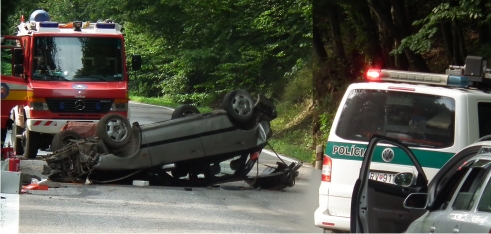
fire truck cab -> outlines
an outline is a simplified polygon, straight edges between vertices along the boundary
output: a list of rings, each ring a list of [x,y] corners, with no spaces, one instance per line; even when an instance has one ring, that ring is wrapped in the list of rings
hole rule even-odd
[[[121,26],[111,20],[99,21],[95,23],[78,21],[63,23],[51,21],[49,15],[44,10],[37,10],[32,13],[28,22],[24,22],[23,17],[17,28],[17,36],[2,36],[1,50],[1,114],[2,146],[7,134],[8,128],[12,130],[10,141],[14,149],[14,153],[31,159],[36,157],[39,149],[48,149],[54,136],[69,122],[88,122],[97,123],[102,116],[111,113],[118,113],[129,119],[130,113],[128,106],[128,74],[126,63],[125,45]],[[132,70],[139,70],[141,66],[141,55],[132,55]]]

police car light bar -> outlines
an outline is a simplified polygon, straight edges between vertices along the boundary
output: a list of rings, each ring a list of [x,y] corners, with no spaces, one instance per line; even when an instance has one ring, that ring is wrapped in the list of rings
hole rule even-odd
[[[424,84],[442,86],[449,86],[465,88],[468,87],[469,83],[467,77],[463,76],[442,74],[425,73],[417,72],[412,72],[393,70],[388,70],[384,69],[380,70],[376,69],[370,69],[366,74],[368,81],[386,81],[408,83]]]

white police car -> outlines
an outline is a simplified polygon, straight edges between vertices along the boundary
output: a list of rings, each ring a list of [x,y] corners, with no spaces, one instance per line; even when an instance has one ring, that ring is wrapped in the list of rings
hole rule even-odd
[[[487,60],[476,56],[467,56],[466,66],[450,66],[446,74],[421,73],[391,70],[368,70],[367,75],[368,82],[358,83],[349,86],[338,108],[327,142],[323,159],[322,178],[319,190],[319,206],[314,214],[315,225],[327,232],[350,232],[350,212],[353,187],[357,179],[368,141],[373,134],[394,138],[409,146],[419,161],[428,179],[431,180],[442,166],[457,152],[482,137],[491,133],[491,95],[489,91],[491,87],[491,70],[486,68]],[[402,172],[416,172],[409,159],[399,156],[398,150],[381,145],[375,148],[373,163],[369,173],[370,179],[390,184],[394,182],[396,174]]]

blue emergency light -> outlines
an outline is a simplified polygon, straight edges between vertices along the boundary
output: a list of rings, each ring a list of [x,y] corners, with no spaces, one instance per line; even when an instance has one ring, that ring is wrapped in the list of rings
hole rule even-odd
[[[96,23],[95,27],[99,29],[114,29],[116,28],[116,24],[112,23]]]
[[[457,76],[449,75],[447,79],[447,85],[450,86],[456,87],[465,88],[469,86],[469,81],[467,77],[463,76]]]
[[[44,28],[58,28],[59,24],[58,22],[40,22],[39,25],[39,27]]]

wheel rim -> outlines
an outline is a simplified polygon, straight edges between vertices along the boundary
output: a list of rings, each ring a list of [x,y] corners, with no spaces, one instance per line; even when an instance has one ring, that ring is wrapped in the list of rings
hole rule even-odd
[[[116,142],[121,142],[125,140],[127,138],[128,134],[128,130],[124,123],[119,119],[111,119],[107,124],[106,128],[107,132],[107,136]]]
[[[240,116],[248,116],[252,111],[253,102],[251,98],[243,95],[237,95],[233,98],[232,103],[232,108],[236,114],[237,114]]]

